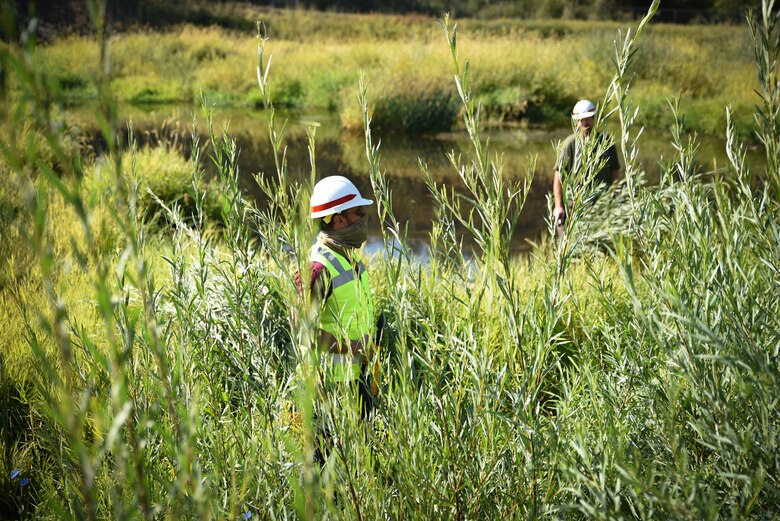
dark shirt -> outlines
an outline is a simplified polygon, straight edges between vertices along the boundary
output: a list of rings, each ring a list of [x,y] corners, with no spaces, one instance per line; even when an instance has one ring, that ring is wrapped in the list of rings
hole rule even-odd
[[[562,177],[564,177],[582,166],[586,162],[581,157],[582,137],[578,132],[567,137],[562,144],[560,154],[556,168]],[[604,166],[592,177],[592,182],[607,185],[612,182],[611,172],[621,169],[615,146],[611,144],[602,155],[604,162]],[[595,152],[599,145],[599,141],[605,138],[600,134],[595,137],[597,141],[590,150]]]

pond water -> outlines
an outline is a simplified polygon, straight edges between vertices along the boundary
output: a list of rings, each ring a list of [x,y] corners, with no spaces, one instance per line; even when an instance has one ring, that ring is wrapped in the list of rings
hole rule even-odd
[[[418,158],[425,162],[436,180],[459,191],[463,186],[446,155],[452,150],[466,158],[472,148],[464,129],[433,135],[411,135],[399,133],[375,133],[374,141],[381,140],[381,163],[393,193],[393,207],[399,222],[407,223],[410,243],[417,254],[424,257],[434,214],[432,199],[418,164]],[[554,143],[566,137],[572,128],[565,122],[556,126],[503,128],[484,131],[483,137],[490,140],[492,154],[502,154],[505,177],[521,180],[527,176],[532,157],[537,157],[534,178],[512,242],[512,250],[519,252],[530,248],[529,241],[536,241],[547,232],[547,198],[550,193],[555,156]],[[337,174],[346,176],[353,180],[365,197],[372,198],[362,133],[342,131],[337,115],[302,113],[281,115],[277,112],[277,122],[288,121],[286,139],[289,173],[297,179],[306,180],[310,175],[306,129],[316,122],[316,165],[318,177]],[[268,134],[268,125],[263,112],[255,110],[218,110],[214,112],[214,128],[226,128],[236,140],[240,150],[239,162],[242,188],[262,205],[264,197],[254,180],[255,175],[276,175]],[[151,110],[132,108],[120,112],[121,117],[132,121],[137,136],[189,136],[193,122],[192,109],[184,107],[155,107]],[[661,165],[675,155],[669,130],[645,129],[639,140],[639,159],[650,181],[657,180]],[[727,166],[724,139],[715,137],[699,137],[698,160],[704,172]],[[375,217],[370,224],[368,250],[382,248],[380,225]],[[763,168],[762,150],[752,146],[748,151],[748,164]],[[202,134],[205,126],[200,117],[199,129]],[[467,245],[471,242],[469,237],[463,237]]]

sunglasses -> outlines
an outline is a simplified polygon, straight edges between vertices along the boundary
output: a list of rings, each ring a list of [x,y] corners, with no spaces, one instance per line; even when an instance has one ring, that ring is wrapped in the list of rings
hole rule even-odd
[[[343,212],[343,215],[352,215],[363,218],[362,217],[366,216],[366,212],[364,208],[362,207],[353,207]]]

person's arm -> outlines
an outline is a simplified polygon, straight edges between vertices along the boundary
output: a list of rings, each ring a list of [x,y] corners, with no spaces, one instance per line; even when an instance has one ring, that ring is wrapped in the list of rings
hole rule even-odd
[[[622,176],[622,170],[619,159],[617,153],[615,145],[612,145],[609,150],[609,159],[607,167],[609,168],[610,178],[610,182],[614,183],[620,180]]]
[[[351,354],[354,356],[363,356],[363,362],[372,357],[372,352],[370,348],[372,344],[370,334],[360,339],[348,342],[339,342],[335,336],[328,332],[318,328],[318,345],[322,347],[327,346],[329,352],[333,354]],[[330,281],[327,270],[324,266],[315,262],[312,265],[311,298],[316,301],[321,305],[325,302],[332,292]]]
[[[344,342],[339,343],[335,336],[328,332],[319,329],[319,336],[318,338],[320,346],[328,346],[329,352],[333,354],[351,354],[354,356],[362,356],[364,362],[371,358],[373,354],[370,346],[373,345],[369,334],[360,339],[350,341],[348,344]]]
[[[554,201],[553,216],[553,222],[560,234],[562,225],[565,223],[567,217],[562,185],[562,176],[566,173],[570,173],[572,166],[572,149],[574,141],[574,137],[570,136],[559,145],[553,181],[553,197]]]
[[[560,172],[556,169],[554,173],[553,186],[553,194],[554,202],[553,217],[555,226],[561,225],[565,222],[566,216],[566,212],[563,200],[563,195]]]

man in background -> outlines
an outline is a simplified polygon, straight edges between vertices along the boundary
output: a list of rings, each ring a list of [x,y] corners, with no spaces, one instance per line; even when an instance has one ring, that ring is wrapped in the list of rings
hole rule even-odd
[[[596,107],[591,101],[584,99],[577,102],[573,108],[571,116],[577,125],[577,130],[562,143],[554,174],[553,185],[553,194],[554,202],[553,217],[558,233],[562,233],[567,214],[562,187],[562,179],[576,172],[580,172],[584,165],[588,164],[588,157],[584,157],[587,151],[598,151],[600,140],[604,139],[603,134],[596,134],[593,130]],[[590,182],[603,188],[620,178],[621,168],[615,146],[611,144],[602,154],[599,162],[603,162],[603,166],[590,178]],[[587,143],[591,139],[596,140],[592,143]]]

